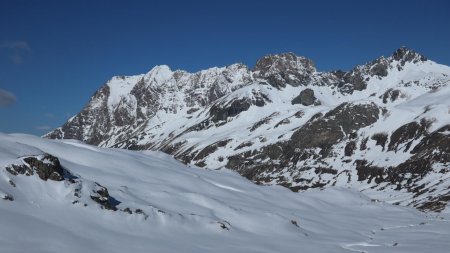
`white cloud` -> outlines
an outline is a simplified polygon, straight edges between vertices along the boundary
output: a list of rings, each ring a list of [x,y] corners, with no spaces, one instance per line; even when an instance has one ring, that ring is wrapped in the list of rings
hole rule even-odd
[[[0,89],[0,107],[4,107],[8,106],[12,104],[17,100],[15,95],[12,93],[8,91]]]

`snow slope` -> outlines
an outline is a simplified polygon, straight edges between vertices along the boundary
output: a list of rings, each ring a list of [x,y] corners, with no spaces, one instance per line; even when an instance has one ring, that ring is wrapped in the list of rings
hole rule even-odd
[[[409,207],[396,206],[373,200],[360,192],[343,187],[339,187],[295,193],[281,186],[258,186],[230,170],[206,170],[184,165],[164,153],[149,151],[133,151],[95,147],[72,140],[56,141],[25,135],[12,135],[0,134],[0,252],[219,252],[446,252],[450,246],[450,214],[445,212],[438,214],[426,214]],[[13,175],[12,164],[28,169],[33,169],[29,157],[41,159],[43,164],[56,164],[50,157],[57,157],[64,171],[64,178],[43,180],[33,170]],[[101,187],[105,187],[117,211],[109,210],[94,200],[92,193],[98,192]]]

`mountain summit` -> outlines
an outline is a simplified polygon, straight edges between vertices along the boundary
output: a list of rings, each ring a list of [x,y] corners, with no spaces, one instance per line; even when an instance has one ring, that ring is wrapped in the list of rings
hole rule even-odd
[[[181,70],[172,71],[168,66],[157,66],[144,75],[114,77],[98,90],[79,114],[44,137],[55,139],[75,139],[98,146],[143,150],[160,150],[172,155],[183,163],[211,169],[229,168],[259,184],[280,184],[295,191],[336,186],[352,187],[382,200],[397,204],[413,206],[422,210],[443,211],[450,199],[449,181],[450,145],[450,67],[435,63],[413,50],[401,47],[392,54],[358,66],[349,71],[319,72],[311,60],[291,53],[269,55],[259,59],[253,69],[238,64],[191,73]]]
[[[292,53],[283,53],[285,54],[269,55],[258,60],[253,70],[254,76],[257,78],[267,79],[271,84],[277,87],[284,87],[287,83],[295,86],[308,84],[309,78],[316,70],[312,61],[304,57],[297,56]]]

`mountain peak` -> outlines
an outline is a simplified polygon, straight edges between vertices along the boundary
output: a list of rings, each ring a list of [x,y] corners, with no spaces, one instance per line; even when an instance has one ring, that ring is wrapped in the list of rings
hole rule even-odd
[[[393,53],[391,57],[394,60],[398,61],[403,65],[407,62],[414,62],[412,63],[422,62],[427,60],[427,58],[421,54],[413,50],[406,47],[407,46],[402,46]]]
[[[312,73],[316,71],[314,64],[311,60],[306,58],[302,56],[298,56],[291,52],[276,54],[270,54],[258,59],[254,68],[255,71],[263,71],[271,69],[276,69],[283,70],[292,69],[307,71]]]
[[[267,78],[272,85],[284,87],[286,84],[297,85],[305,83],[305,79],[309,76],[316,71],[313,61],[302,56],[298,56],[291,52],[286,53],[270,55],[267,55],[258,60],[253,70],[255,72],[255,76],[261,78]]]
[[[157,82],[160,83],[172,77],[173,73],[169,66],[165,65],[158,65],[154,67],[148,72],[148,73],[144,75],[144,80],[149,81],[151,81],[152,80]]]

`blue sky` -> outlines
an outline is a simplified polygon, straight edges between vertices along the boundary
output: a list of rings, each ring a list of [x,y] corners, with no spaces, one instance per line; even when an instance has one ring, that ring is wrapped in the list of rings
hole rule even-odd
[[[348,69],[382,55],[388,55],[402,45],[412,48],[439,63],[450,65],[450,1],[388,1],[384,0],[370,1],[345,0],[341,1],[264,1],[237,1],[233,0],[219,1],[119,1],[115,0],[101,1],[37,1],[1,0],[0,5],[0,132],[19,132],[40,135],[62,124],[71,116],[79,112],[96,90],[112,76],[145,73],[155,65],[166,64],[172,68],[194,71],[214,66],[223,66],[237,62],[242,62],[252,67],[258,58],[269,53],[291,52],[311,58],[319,70]]]

